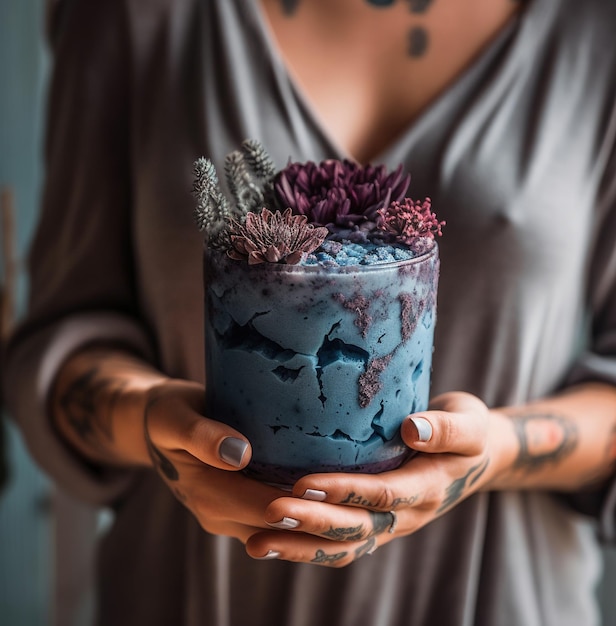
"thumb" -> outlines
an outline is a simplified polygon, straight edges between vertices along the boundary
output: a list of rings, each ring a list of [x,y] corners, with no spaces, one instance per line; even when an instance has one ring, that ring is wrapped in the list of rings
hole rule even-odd
[[[203,416],[204,391],[202,386],[182,381],[172,381],[158,387],[156,391],[150,398],[146,408],[144,422],[146,439],[149,446],[175,452],[186,452],[203,463],[216,468],[228,470],[238,470],[247,466],[251,458],[251,447],[246,437],[233,428],[221,422]]]
[[[485,403],[470,394],[459,392],[451,392],[437,397],[430,404],[429,410],[408,416],[401,425],[401,433],[404,443],[414,450],[431,453],[450,453],[471,456],[479,454],[484,450],[487,441],[488,419],[489,413]]]

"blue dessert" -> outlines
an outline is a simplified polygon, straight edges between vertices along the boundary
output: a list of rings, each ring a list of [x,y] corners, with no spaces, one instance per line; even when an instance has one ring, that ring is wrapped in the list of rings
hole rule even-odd
[[[215,250],[205,253],[207,414],[236,428],[252,442],[253,458],[247,472],[265,481],[287,485],[306,473],[338,471],[378,472],[397,467],[409,454],[399,435],[399,426],[407,414],[428,408],[438,272],[438,250],[435,242],[429,251],[408,260],[372,264],[336,265],[334,256],[320,263],[309,257],[303,265],[266,264],[244,265]]]
[[[380,472],[397,467],[410,454],[399,434],[400,424],[407,414],[425,409],[428,404],[439,263],[436,240],[443,225],[432,212],[430,198],[418,202],[405,196],[411,177],[400,167],[390,173],[384,166],[362,166],[352,161],[292,162],[279,172],[259,142],[248,140],[225,158],[225,175],[231,203],[221,190],[213,162],[202,157],[195,162],[196,223],[205,233],[204,263],[207,415],[235,427],[252,441],[253,457],[246,471],[258,479],[287,486],[304,474],[318,472]]]

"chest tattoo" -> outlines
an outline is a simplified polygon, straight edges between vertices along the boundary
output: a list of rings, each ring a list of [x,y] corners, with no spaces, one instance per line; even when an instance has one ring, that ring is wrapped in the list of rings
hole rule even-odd
[[[429,44],[429,34],[426,28],[418,25],[413,25],[409,31],[407,45],[406,49],[409,56],[416,59],[424,56],[428,50]],[[434,3],[434,0],[404,0],[408,5],[410,13],[418,15],[427,13]],[[284,14],[288,16],[294,15],[301,0],[280,0]],[[394,6],[397,0],[363,0],[368,4],[374,7],[381,8],[388,8]],[[508,0],[509,2],[522,4],[522,0]]]
[[[425,12],[429,9],[432,4],[433,0],[408,0],[409,8],[412,13],[420,14]]]
[[[420,26],[413,26],[409,32],[407,49],[409,56],[416,58],[421,57],[427,52],[429,41],[429,35],[426,29]]]
[[[289,16],[294,14],[296,10],[300,0],[281,0],[282,6],[283,11],[285,15]]]

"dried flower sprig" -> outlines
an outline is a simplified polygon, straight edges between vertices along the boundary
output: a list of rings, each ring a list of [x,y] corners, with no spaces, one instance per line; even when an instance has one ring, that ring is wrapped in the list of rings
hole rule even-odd
[[[250,265],[267,262],[274,263],[282,261],[288,264],[297,264],[308,254],[317,249],[324,241],[328,233],[326,228],[315,227],[307,222],[306,216],[298,215],[293,215],[290,207],[282,213],[278,211],[272,212],[264,207],[260,213],[247,213],[245,223],[233,222],[229,234],[231,246],[227,253],[230,257],[239,260],[247,260]]]
[[[392,202],[388,207],[384,207],[379,210],[376,222],[377,228],[389,235],[389,240],[411,246],[418,238],[434,238],[442,235],[442,228],[445,224],[444,220],[440,222],[431,210],[431,199],[427,198],[422,202],[407,198],[402,202]]]
[[[194,178],[192,192],[196,200],[196,206],[194,210],[194,217],[199,230],[205,231],[208,242],[216,248],[219,244],[222,233],[226,228],[227,222],[230,217],[229,203],[220,190],[217,173],[212,161],[201,156],[193,164]]]
[[[410,175],[403,173],[402,165],[390,174],[384,166],[361,166],[348,160],[327,160],[320,163],[291,163],[274,177],[274,186],[279,206],[292,208],[295,213],[307,216],[310,223],[325,226],[333,233],[346,229],[360,227],[362,223],[375,221],[379,210],[394,201],[402,201],[410,182]]]
[[[276,170],[274,163],[269,155],[264,148],[261,143],[256,140],[247,139],[242,142],[241,147],[250,168],[254,174],[258,179],[268,181],[275,176]]]
[[[261,144],[255,140],[246,140],[242,143],[241,150],[236,150],[227,155],[225,159],[225,173],[226,181],[235,203],[233,218],[242,221],[247,213],[251,211],[258,211],[264,204],[266,192],[271,188],[273,177],[275,173],[275,165]]]
[[[258,211],[264,205],[266,196],[271,197],[273,193],[273,177],[276,170],[273,162],[261,144],[255,140],[245,140],[241,146],[241,150],[232,151],[225,159],[225,178],[234,203],[229,203],[221,190],[217,173],[212,161],[203,157],[194,162],[194,179],[192,191],[197,203],[193,214],[199,230],[205,231],[208,244],[216,248],[224,248],[229,246],[228,233],[229,223],[233,220],[241,223],[249,211]]]

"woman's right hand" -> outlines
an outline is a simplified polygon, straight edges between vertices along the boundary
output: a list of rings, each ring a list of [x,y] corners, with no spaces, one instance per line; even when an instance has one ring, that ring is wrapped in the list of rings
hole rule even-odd
[[[153,466],[173,493],[193,514],[204,529],[211,533],[233,536],[244,542],[254,533],[268,527],[264,522],[265,510],[270,502],[284,494],[281,490],[250,479],[240,471],[249,463],[251,456],[250,444],[243,435],[227,425],[204,417],[204,387],[200,384],[166,377],[138,357],[124,351],[92,346],[72,355],[62,367],[52,393],[52,419],[64,439],[90,464],[116,467]]]

